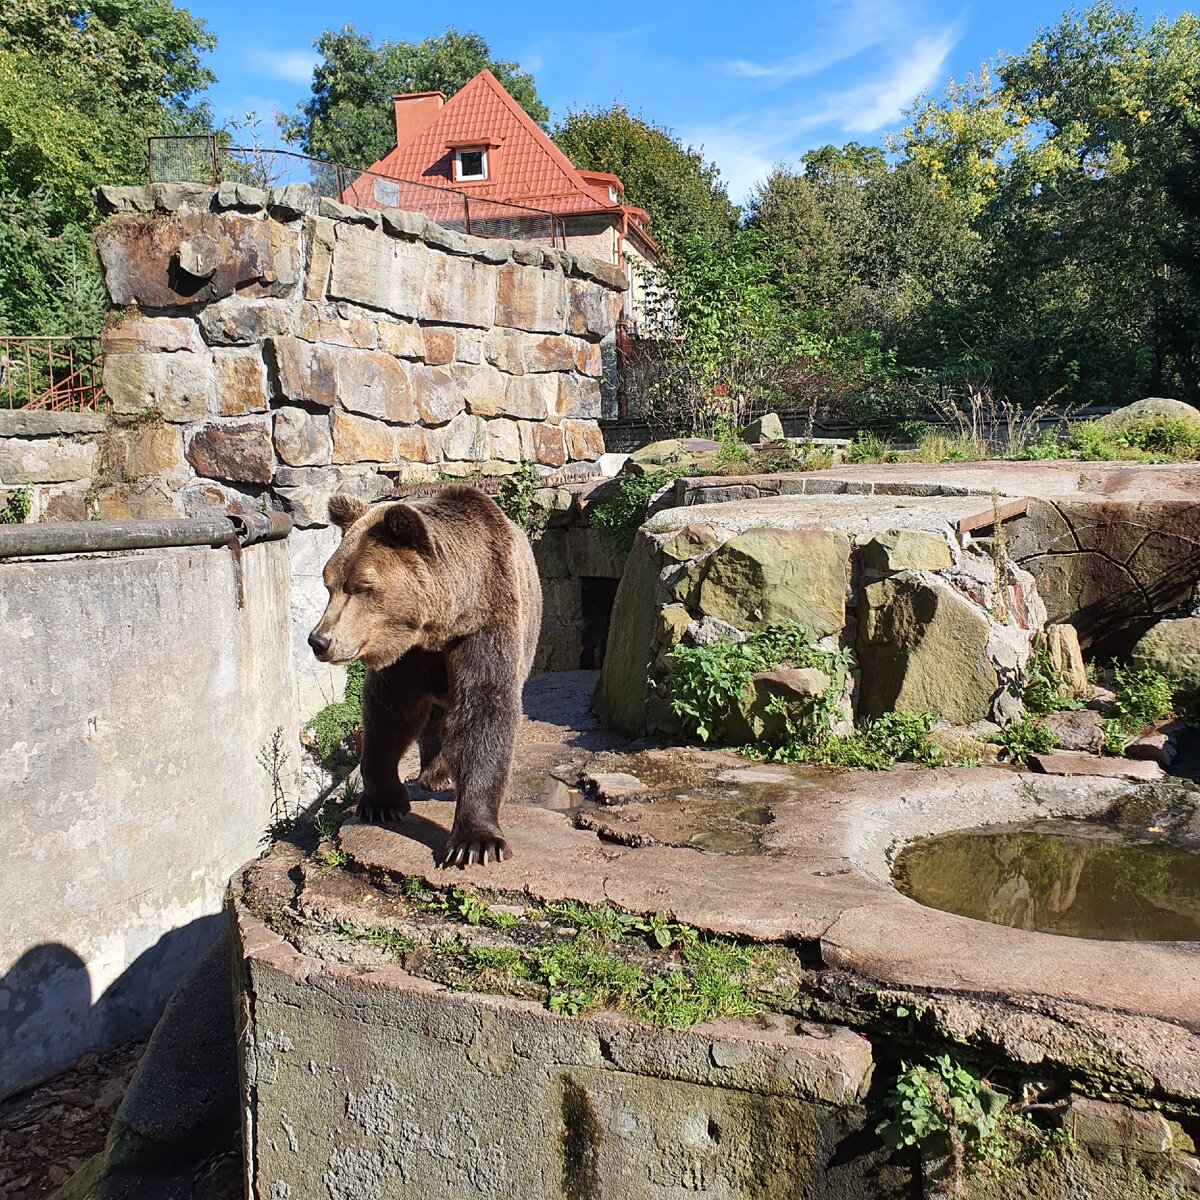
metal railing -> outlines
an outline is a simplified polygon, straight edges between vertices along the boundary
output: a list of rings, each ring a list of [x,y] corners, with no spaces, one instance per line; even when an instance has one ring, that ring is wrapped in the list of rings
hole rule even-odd
[[[49,336],[0,337],[0,407],[50,411],[93,411],[102,407],[101,386],[101,361],[98,337],[61,335]]]
[[[419,213],[447,228],[476,236],[531,241],[550,246],[565,246],[565,228],[561,218],[551,212],[515,204],[476,197],[450,187],[430,184],[324,161],[285,151],[220,145],[214,137],[153,137],[148,139],[148,174],[151,183],[188,182],[214,185],[223,182],[240,182],[271,189],[297,183],[311,186],[314,195],[369,209],[397,208]]]

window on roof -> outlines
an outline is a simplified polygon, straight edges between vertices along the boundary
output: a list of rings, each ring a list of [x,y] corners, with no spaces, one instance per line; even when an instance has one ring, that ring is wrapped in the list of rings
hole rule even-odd
[[[456,150],[455,155],[455,178],[460,181],[471,180],[482,180],[487,178],[487,153],[485,148]]]
[[[611,203],[617,203],[619,198],[616,189],[610,185],[608,191]]]

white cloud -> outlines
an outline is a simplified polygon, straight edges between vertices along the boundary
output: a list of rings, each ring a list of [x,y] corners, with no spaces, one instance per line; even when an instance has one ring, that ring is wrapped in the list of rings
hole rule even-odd
[[[312,50],[287,50],[279,51],[260,48],[249,51],[247,55],[248,64],[265,77],[291,83],[305,84],[311,80],[313,69],[319,59]]]
[[[685,141],[704,145],[705,155],[719,166],[732,199],[740,203],[777,162],[795,162],[823,139],[817,131],[826,136],[871,134],[896,121],[909,103],[938,81],[949,53],[962,33],[958,24],[911,39],[907,52],[892,55],[870,78],[839,91],[824,91],[783,104],[764,105],[745,111],[722,123],[685,129]]]

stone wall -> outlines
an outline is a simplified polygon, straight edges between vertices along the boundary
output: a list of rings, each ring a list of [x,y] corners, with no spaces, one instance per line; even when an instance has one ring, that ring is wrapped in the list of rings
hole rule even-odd
[[[243,186],[156,185],[147,189],[99,188],[96,201],[109,215],[95,236],[114,313],[104,332],[104,386],[120,433],[91,488],[100,507],[126,505],[137,515],[186,514],[251,505],[284,508],[300,528],[326,524],[326,501],[338,489],[373,499],[396,482],[513,471],[524,461],[549,471],[598,459],[604,447],[597,423],[604,344],[611,341],[626,282],[619,268],[556,249],[464,236],[400,210],[370,211],[312,198],[307,188],[294,186],[269,192]],[[151,487],[131,488],[129,460],[135,477],[154,478]]]
[[[249,545],[240,555],[244,607],[238,605],[234,557],[227,548],[180,547],[90,556],[0,561],[0,645],[4,646],[0,706],[0,786],[5,798],[5,829],[0,862],[0,1097],[53,1074],[87,1050],[108,1048],[150,1028],[178,980],[217,932],[227,878],[257,847],[272,814],[271,738],[283,729],[277,780],[293,799],[300,754],[288,621],[291,596],[286,542]]]

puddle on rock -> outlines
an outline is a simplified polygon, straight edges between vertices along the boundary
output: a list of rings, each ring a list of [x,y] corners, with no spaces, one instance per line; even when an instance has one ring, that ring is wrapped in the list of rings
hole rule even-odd
[[[892,881],[900,892],[929,907],[1000,925],[1074,937],[1127,941],[1200,941],[1200,856],[1152,836],[1128,836],[1108,827],[1079,821],[1046,820],[957,831],[910,844],[895,858]]]

